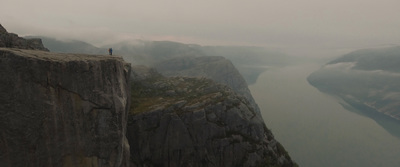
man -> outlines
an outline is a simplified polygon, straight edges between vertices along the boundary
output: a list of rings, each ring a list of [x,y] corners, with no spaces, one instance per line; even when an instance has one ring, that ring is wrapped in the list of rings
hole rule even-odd
[[[112,50],[113,52],[112,48],[109,48],[108,52],[109,50],[109,55],[112,55]]]

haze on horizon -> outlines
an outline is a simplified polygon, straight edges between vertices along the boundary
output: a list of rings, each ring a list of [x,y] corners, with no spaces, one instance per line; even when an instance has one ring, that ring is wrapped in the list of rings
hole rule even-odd
[[[75,39],[85,41],[100,46],[126,40],[165,40],[206,45],[241,45],[260,46],[277,49],[292,54],[320,56],[343,53],[356,49],[395,45],[400,45],[400,0],[332,0],[328,1],[312,0],[294,0],[290,1],[274,0],[251,0],[247,1],[229,0],[210,1],[212,0],[194,1],[177,0],[159,1],[152,0],[142,1],[118,0],[114,1],[106,0],[75,0],[63,1],[41,0],[32,1],[14,0],[3,0],[0,9],[0,23],[10,32],[16,33],[21,36],[32,35],[39,35],[64,39]]]

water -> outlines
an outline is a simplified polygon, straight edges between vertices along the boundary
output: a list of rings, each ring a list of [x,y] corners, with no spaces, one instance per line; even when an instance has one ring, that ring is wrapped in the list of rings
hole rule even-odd
[[[390,134],[370,118],[348,111],[339,104],[338,100],[328,95],[322,93],[307,83],[306,77],[312,72],[318,69],[321,65],[309,63],[309,64],[298,65],[287,67],[271,69],[261,74],[257,82],[249,87],[253,96],[260,107],[264,119],[268,128],[271,129],[277,140],[281,142],[294,160],[301,166],[306,167],[400,167],[400,139],[395,137]]]

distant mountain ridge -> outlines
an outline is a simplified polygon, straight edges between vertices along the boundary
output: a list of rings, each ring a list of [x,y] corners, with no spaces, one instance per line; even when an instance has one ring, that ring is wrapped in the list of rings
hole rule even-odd
[[[374,119],[385,128],[387,124],[396,120],[394,124],[399,124],[399,128],[395,129],[391,128],[390,131],[397,136],[400,136],[400,50],[400,46],[395,47],[374,49],[367,49],[355,51],[343,56],[328,63],[318,70],[313,73],[307,78],[310,84],[322,91],[341,98],[361,113]]]
[[[374,70],[380,70],[392,72],[400,72],[400,60],[399,56],[400,50],[400,45],[395,47],[375,49],[365,49],[352,52],[328,63],[329,64],[345,63],[347,62],[352,63],[356,63],[354,67],[351,67],[354,69],[371,71]]]

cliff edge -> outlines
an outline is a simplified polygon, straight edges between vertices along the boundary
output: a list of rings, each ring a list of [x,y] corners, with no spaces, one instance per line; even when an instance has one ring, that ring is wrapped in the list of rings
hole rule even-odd
[[[129,166],[129,145],[126,138],[127,111],[129,110],[130,96],[129,78],[130,74],[130,65],[124,62],[122,58],[118,57],[71,54],[61,54],[35,50],[27,50],[12,48],[0,48],[0,166],[114,166]]]

